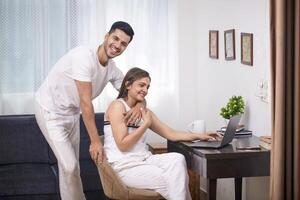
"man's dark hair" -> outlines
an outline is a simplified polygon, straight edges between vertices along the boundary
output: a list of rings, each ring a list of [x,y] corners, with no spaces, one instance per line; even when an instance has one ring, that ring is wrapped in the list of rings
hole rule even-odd
[[[110,34],[116,30],[114,29],[119,29],[126,33],[129,37],[130,35],[130,39],[129,43],[132,39],[134,34],[134,32],[132,28],[127,22],[122,21],[118,21],[114,23],[113,23],[109,31],[109,35]]]

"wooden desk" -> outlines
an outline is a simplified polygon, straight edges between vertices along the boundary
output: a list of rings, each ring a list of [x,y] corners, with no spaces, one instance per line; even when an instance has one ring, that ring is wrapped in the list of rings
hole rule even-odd
[[[259,146],[259,140],[256,136],[251,137],[234,139],[232,143],[221,149],[214,149],[192,148],[180,142],[174,142],[168,141],[168,152],[177,152],[183,154],[186,159],[188,168],[207,179],[207,199],[212,200],[216,199],[217,178],[235,178],[235,200],[242,200],[242,177],[269,176],[270,172],[270,151],[265,149],[253,151],[243,151],[235,150],[237,146]]]

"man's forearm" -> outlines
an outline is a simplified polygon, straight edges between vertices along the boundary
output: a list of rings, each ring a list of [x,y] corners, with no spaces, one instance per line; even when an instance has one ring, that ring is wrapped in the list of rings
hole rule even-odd
[[[99,137],[98,132],[95,121],[95,116],[93,106],[91,102],[87,103],[88,102],[82,102],[81,105],[82,114],[83,120],[90,138],[91,143],[92,142],[95,141],[99,141]]]

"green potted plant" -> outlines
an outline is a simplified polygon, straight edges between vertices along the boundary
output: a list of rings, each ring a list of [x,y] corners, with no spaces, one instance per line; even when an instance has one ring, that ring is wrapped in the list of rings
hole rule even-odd
[[[229,100],[226,106],[221,108],[221,110],[220,114],[224,119],[228,120],[233,116],[237,115],[242,114],[244,113],[245,105],[244,101],[242,97],[243,96],[232,96]]]

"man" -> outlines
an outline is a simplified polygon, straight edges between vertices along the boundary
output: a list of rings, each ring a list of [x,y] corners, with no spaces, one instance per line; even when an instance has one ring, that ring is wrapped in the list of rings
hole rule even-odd
[[[94,109],[91,101],[100,94],[109,81],[116,89],[120,88],[123,78],[123,74],[116,66],[112,58],[121,55],[133,38],[134,32],[130,25],[125,22],[120,21],[114,23],[109,31],[105,36],[104,41],[98,48],[93,48],[82,46],[72,49],[56,63],[36,93],[36,118],[39,126],[42,132],[58,160],[60,192],[62,200],[81,200],[85,199],[80,176],[79,161],[79,146],[80,134],[79,123],[80,111],[82,112],[82,116],[90,138],[91,143],[89,149],[91,157],[95,162],[102,162],[105,156],[95,123]],[[136,107],[132,112],[127,114],[128,121],[135,121],[140,113],[140,108]]]

